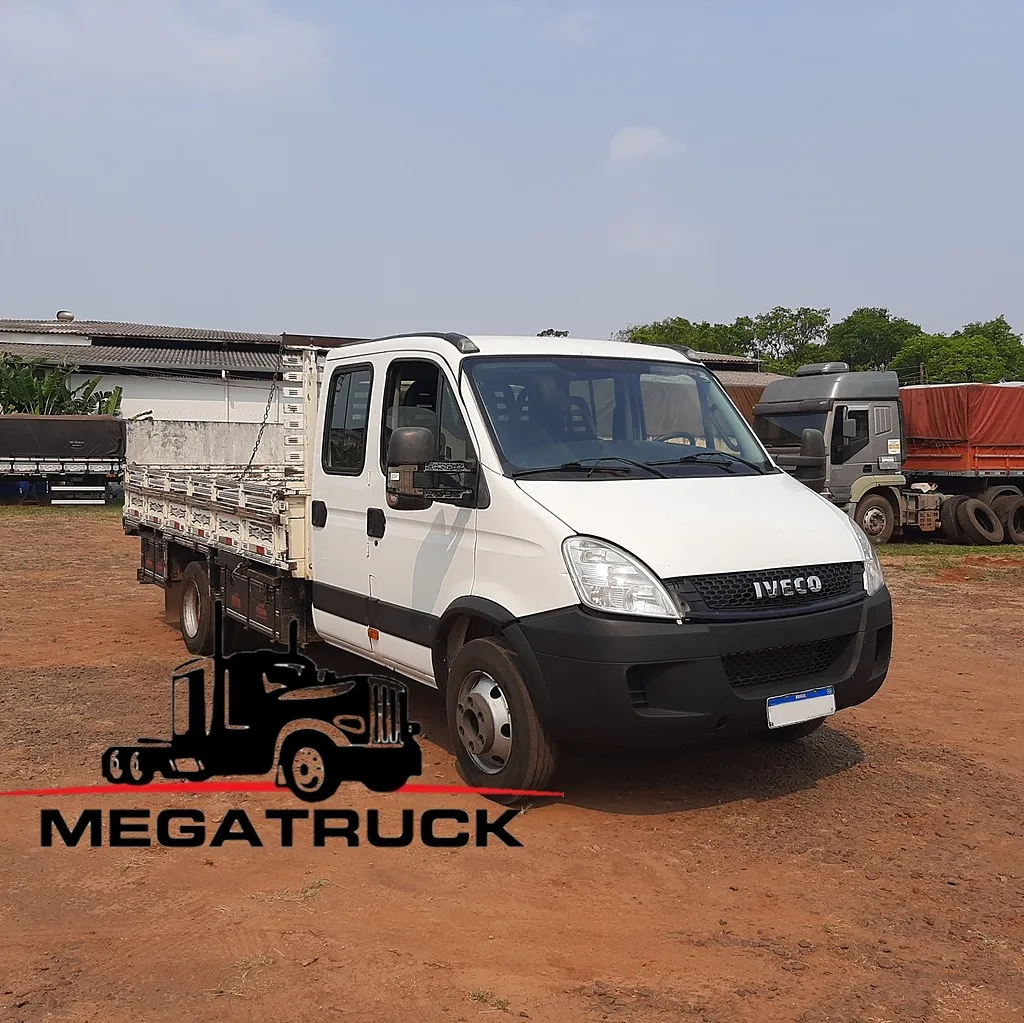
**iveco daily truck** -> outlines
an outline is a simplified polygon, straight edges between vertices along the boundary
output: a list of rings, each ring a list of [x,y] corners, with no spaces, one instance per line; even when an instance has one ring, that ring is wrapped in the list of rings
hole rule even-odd
[[[717,736],[799,737],[878,691],[888,672],[892,640],[892,606],[876,552],[859,525],[822,495],[826,452],[821,431],[808,430],[783,472],[710,372],[678,350],[616,342],[430,333],[391,336],[325,350],[282,348],[283,458],[279,466],[128,464],[125,481],[124,529],[141,538],[140,581],[164,587],[167,610],[193,654],[212,650],[213,601],[220,600],[230,616],[273,641],[287,642],[291,620],[299,619],[299,643],[327,643],[441,692],[461,774],[472,786],[535,791],[548,785],[565,742],[664,747]]]

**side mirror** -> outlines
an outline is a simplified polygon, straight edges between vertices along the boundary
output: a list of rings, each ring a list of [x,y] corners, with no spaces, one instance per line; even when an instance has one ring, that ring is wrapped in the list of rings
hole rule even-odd
[[[856,437],[857,429],[856,423],[852,418],[844,417],[842,424],[842,434],[844,439],[851,440]]]
[[[437,444],[433,431],[425,427],[402,427],[394,430],[389,440],[387,456],[386,491],[389,501],[399,508],[427,508],[431,502],[462,503],[476,496],[477,466],[475,461],[448,461],[437,458]]]
[[[816,429],[803,429],[801,437],[800,455],[794,460],[795,466],[794,476],[815,492],[821,493],[825,487],[826,475],[826,448],[823,432]]]

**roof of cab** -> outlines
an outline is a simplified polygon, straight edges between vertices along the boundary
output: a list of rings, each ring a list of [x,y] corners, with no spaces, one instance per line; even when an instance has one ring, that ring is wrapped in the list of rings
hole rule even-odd
[[[465,357],[473,355],[527,356],[556,355],[657,359],[666,361],[693,362],[678,350],[666,347],[607,340],[562,337],[517,335],[468,335],[432,333],[392,335],[347,345],[330,350],[327,357],[329,361],[354,358],[360,355],[399,351],[415,351],[439,354],[455,364]],[[470,341],[476,352],[464,343]]]

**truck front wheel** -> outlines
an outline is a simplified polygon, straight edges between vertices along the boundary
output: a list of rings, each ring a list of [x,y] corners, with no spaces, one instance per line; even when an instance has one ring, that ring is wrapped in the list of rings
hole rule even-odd
[[[185,644],[189,651],[199,656],[209,656],[214,650],[214,641],[213,604],[209,576],[204,566],[199,561],[193,561],[187,565],[182,575],[180,591],[180,610],[179,615],[180,627]]]
[[[869,494],[858,503],[855,514],[856,521],[874,545],[889,543],[895,529],[895,514],[892,506],[886,498],[878,494]]]
[[[337,764],[337,747],[328,737],[318,732],[293,733],[286,739],[281,749],[280,760],[287,786],[298,798],[308,802],[318,802],[330,798],[338,789],[341,778]]]
[[[469,785],[478,788],[516,790],[509,794],[495,794],[490,797],[503,805],[515,806],[530,801],[530,792],[545,790],[556,769],[557,747],[538,717],[528,689],[512,651],[497,639],[487,637],[472,640],[463,647],[452,664],[446,689],[447,720],[461,775]]]

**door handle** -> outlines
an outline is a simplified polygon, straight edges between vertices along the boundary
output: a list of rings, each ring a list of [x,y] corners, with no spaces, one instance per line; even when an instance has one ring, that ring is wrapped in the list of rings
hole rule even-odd
[[[327,506],[323,501],[313,500],[311,507],[311,525],[316,528],[321,528],[326,524],[327,516]]]
[[[384,536],[386,525],[386,518],[383,510],[379,508],[369,508],[367,511],[367,536],[378,539]]]

